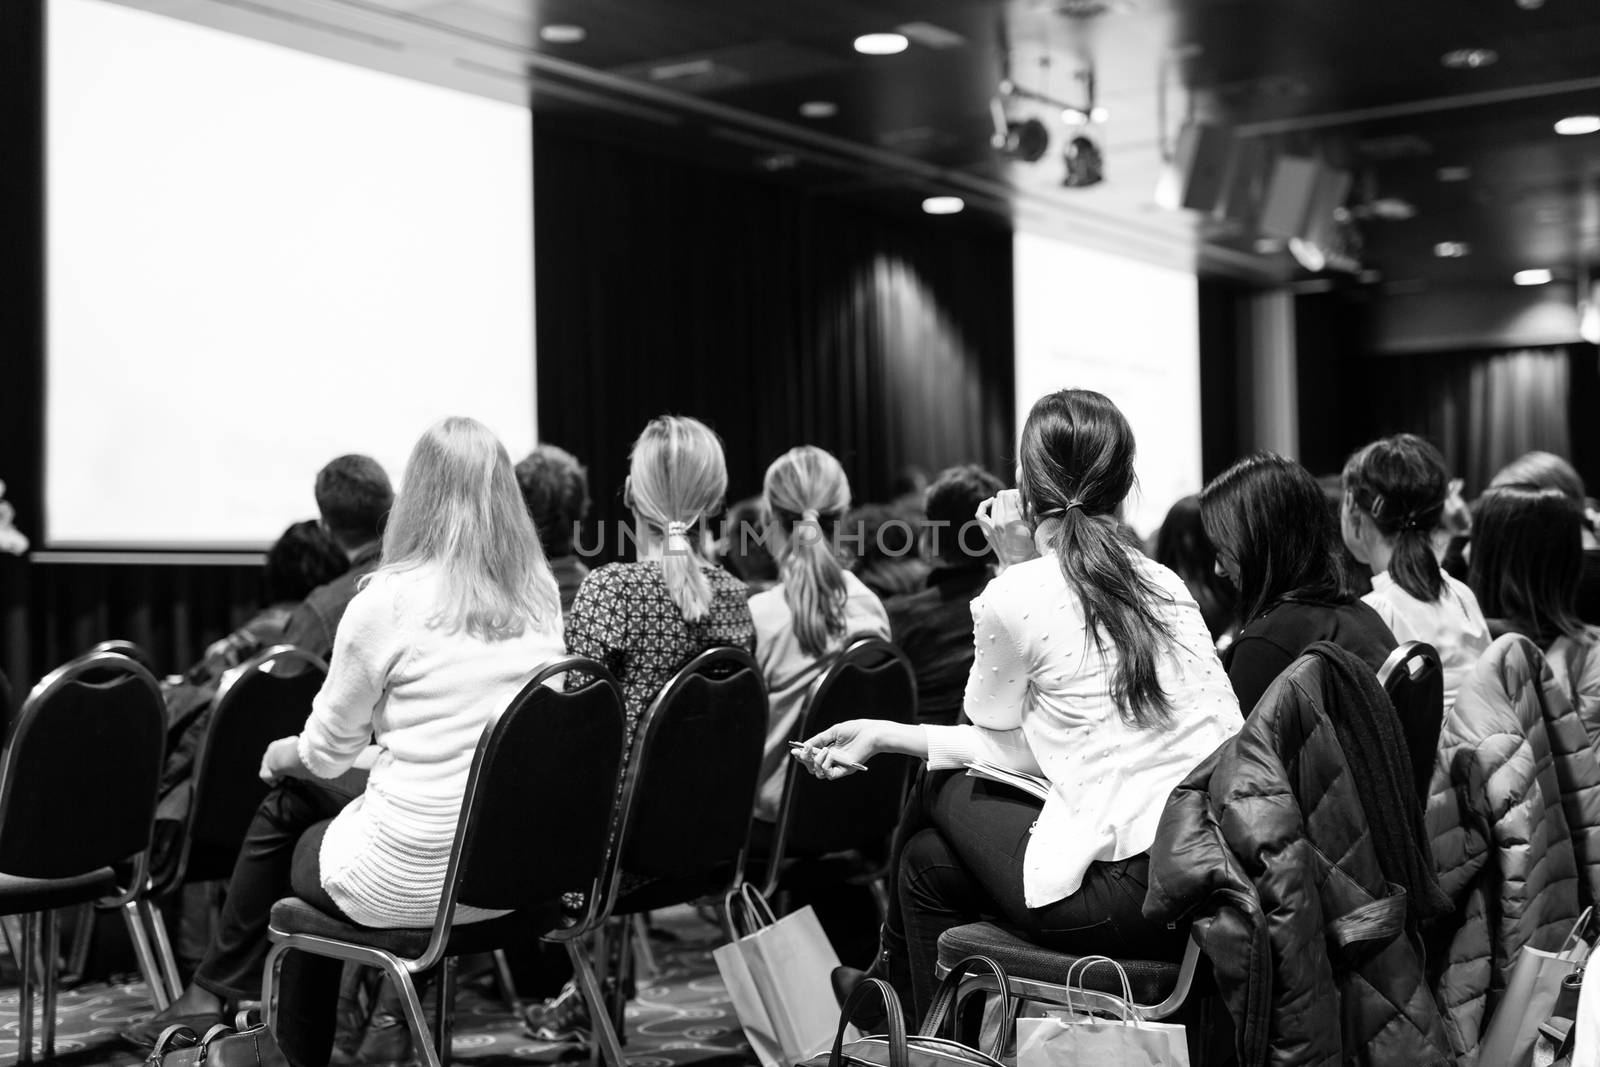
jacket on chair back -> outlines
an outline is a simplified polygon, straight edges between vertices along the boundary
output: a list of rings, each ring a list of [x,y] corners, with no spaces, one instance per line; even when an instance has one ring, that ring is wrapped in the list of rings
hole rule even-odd
[[[1417,916],[1446,905],[1434,882],[1399,723],[1369,667],[1335,646],[1321,642],[1279,675],[1237,736],[1218,749],[1169,798],[1152,852],[1146,916],[1171,922],[1190,919],[1235,1022],[1240,1064],[1437,1066],[1451,1063],[1441,1017],[1429,989],[1415,933]]]
[[[1455,1055],[1463,1067],[1474,1064],[1481,1036],[1518,952],[1527,944],[1548,951],[1559,947],[1579,915],[1581,900],[1593,898],[1600,886],[1600,858],[1592,844],[1599,819],[1595,758],[1569,700],[1535,645],[1523,636],[1511,634],[1495,640],[1463,684],[1456,703],[1443,722],[1427,811],[1427,824],[1442,887],[1458,907],[1431,932],[1433,984]],[[1576,857],[1571,826],[1577,825],[1584,863]]]

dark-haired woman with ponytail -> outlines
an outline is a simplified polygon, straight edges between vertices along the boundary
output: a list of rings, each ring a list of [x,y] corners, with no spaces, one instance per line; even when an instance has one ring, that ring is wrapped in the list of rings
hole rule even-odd
[[[1410,433],[1377,440],[1354,453],[1344,467],[1341,524],[1344,543],[1354,557],[1371,569],[1373,590],[1361,599],[1377,612],[1398,642],[1422,641],[1438,650],[1443,670],[1444,707],[1450,710],[1460,685],[1491,641],[1490,630],[1471,588],[1441,570],[1433,548],[1433,534],[1441,522],[1449,494],[1449,477],[1442,455],[1430,443]]]
[[[766,471],[763,497],[771,546],[779,568],[780,584],[749,599],[756,635],[756,655],[768,684],[770,717],[755,814],[759,820],[775,821],[781,796],[786,748],[811,686],[845,645],[858,637],[890,637],[890,623],[880,599],[855,575],[843,567],[838,557],[839,525],[851,506],[850,486],[837,458],[815,446],[799,446],[778,457]]]
[[[1189,772],[1239,729],[1242,720],[1201,611],[1181,578],[1138,553],[1119,532],[1117,510],[1134,484],[1134,438],[1123,414],[1100,393],[1066,389],[1037,401],[1022,432],[1018,492],[1002,493],[979,510],[1003,569],[974,601],[975,657],[963,704],[971,726],[913,726],[858,719],[811,737],[799,756],[818,777],[838,778],[882,752],[904,753],[929,761],[897,834],[894,892],[873,974],[912,992],[915,1011],[924,1013],[932,996],[939,934],[982,915],[1000,916],[1038,944],[1065,952],[1141,958],[1177,958],[1183,936],[1143,918],[1149,852],[1166,796]],[[1045,802],[1012,788],[958,772],[979,760],[1040,776],[1050,784]]]

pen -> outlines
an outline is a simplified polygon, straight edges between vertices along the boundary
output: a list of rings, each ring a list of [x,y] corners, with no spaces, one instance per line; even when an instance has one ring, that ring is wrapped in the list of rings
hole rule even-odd
[[[836,764],[850,768],[857,771],[866,771],[870,769],[864,764],[845,759],[836,755],[833,760]],[[804,743],[796,741],[787,742],[791,749],[796,752],[803,751],[807,747]]]

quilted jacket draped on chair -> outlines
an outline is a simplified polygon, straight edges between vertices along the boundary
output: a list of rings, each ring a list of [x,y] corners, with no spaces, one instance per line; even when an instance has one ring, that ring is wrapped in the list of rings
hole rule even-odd
[[[1600,764],[1567,691],[1533,643],[1520,635],[1505,635],[1492,644],[1462,686],[1455,705],[1443,723],[1427,812],[1427,824],[1442,887],[1458,906],[1431,934],[1431,979],[1459,1065],[1472,1067],[1485,1025],[1522,946],[1554,951],[1565,939],[1584,904],[1600,898]]]
[[[1332,669],[1323,656],[1349,654],[1320,644],[1280,674],[1237,736],[1222,746],[1175,790],[1164,809],[1152,855],[1146,916],[1171,922],[1190,919],[1236,1025],[1240,1064],[1333,1067],[1351,1064],[1435,1067],[1451,1063],[1440,1014],[1428,987],[1407,894],[1385,878],[1366,813],[1370,803],[1377,819],[1389,804],[1417,803],[1409,776],[1398,776],[1379,799],[1368,782],[1358,782],[1330,717]],[[1373,678],[1361,697],[1392,717],[1387,698]]]

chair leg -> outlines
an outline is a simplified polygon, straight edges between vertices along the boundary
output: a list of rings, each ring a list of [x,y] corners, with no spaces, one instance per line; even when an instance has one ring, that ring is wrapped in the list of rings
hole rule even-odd
[[[618,1034],[613,1024],[589,955],[576,940],[568,940],[565,945],[580,987],[588,1004],[592,1022],[593,1050],[597,1057],[602,1055],[608,1067],[627,1067]]]
[[[59,935],[58,937],[58,918],[55,911],[47,910],[41,915],[42,931],[42,953],[44,960],[41,1035],[41,1058],[46,1061],[53,1060],[55,1053]]]
[[[879,914],[880,922],[886,922],[889,914],[889,902],[885,877],[878,877],[871,880],[869,887]]]
[[[87,966],[88,958],[93,936],[95,909],[91,903],[78,907],[72,934],[70,955],[66,962],[66,973],[73,982],[81,981]]]
[[[164,1010],[171,1002],[164,979],[158,966],[143,919],[137,902],[129,902],[121,908],[141,973],[149,987],[152,1001],[158,1011]]]
[[[458,957],[448,955],[439,965],[436,994],[437,1020],[436,1046],[441,1063],[447,1065],[451,1062],[452,1050],[453,1013],[456,993]]]
[[[653,983],[659,976],[661,972],[653,950],[648,913],[638,913],[632,917],[635,959],[635,971],[646,980]]]
[[[18,1065],[31,1064],[33,1060],[33,1050],[35,946],[34,929],[35,916],[28,914],[21,916],[20,949],[17,960],[20,973],[19,1004]]]
[[[175,1000],[182,995],[183,987],[165,920],[153,901],[144,898],[139,903],[152,938],[157,959],[171,998]]]
[[[521,1016],[522,1008],[507,956],[503,950],[496,950],[492,955],[497,981],[501,995],[514,1015]]]
[[[271,942],[265,962],[263,972],[261,1009],[263,1022],[272,1030],[276,1031],[278,1019],[278,990],[283,958],[288,950],[282,943]]]
[[[443,1067],[434,1039],[432,1031],[428,1024],[411,974],[396,963],[385,962],[383,968],[389,979],[393,983],[400,998],[402,1011],[410,1027],[414,1053],[422,1061],[423,1067]]]

